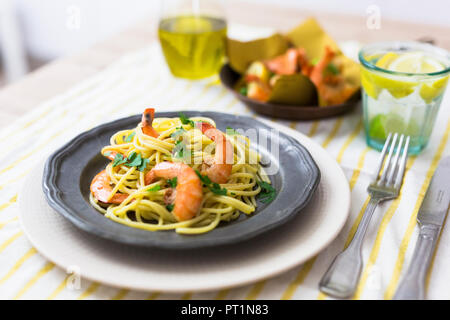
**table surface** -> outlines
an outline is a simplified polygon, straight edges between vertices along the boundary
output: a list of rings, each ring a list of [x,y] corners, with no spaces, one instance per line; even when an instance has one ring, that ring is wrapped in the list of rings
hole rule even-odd
[[[156,36],[157,22],[156,18],[150,18],[105,41],[101,42],[89,49],[75,55],[54,61],[31,73],[19,81],[0,90],[0,127],[10,123],[40,103],[64,91],[79,82],[102,70],[123,55],[141,48],[149,44]],[[270,5],[260,5],[256,7],[252,4],[234,0],[228,2],[227,12],[229,20],[237,23],[258,26],[269,26],[282,30],[286,30],[296,25],[308,16],[315,16],[328,33],[338,41],[353,40],[360,42],[369,42],[387,40],[412,40],[424,37],[432,37],[436,44],[450,50],[450,34],[447,27],[415,24],[381,19],[380,29],[368,29],[367,24],[367,18],[362,16],[342,15],[308,11],[301,9],[275,7]]]

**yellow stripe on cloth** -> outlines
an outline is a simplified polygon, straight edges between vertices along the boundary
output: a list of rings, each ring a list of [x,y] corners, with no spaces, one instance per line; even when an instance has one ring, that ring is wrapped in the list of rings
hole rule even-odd
[[[224,290],[220,290],[214,299],[217,300],[224,300],[229,293],[230,290],[228,289],[222,289]]]
[[[0,222],[0,229],[1,229],[7,225],[8,224],[14,221],[18,221],[18,217],[16,217],[18,216],[14,217],[6,221],[2,222]]]
[[[301,269],[294,280],[289,284],[287,288],[284,292],[281,299],[286,300],[291,300],[293,296],[299,286],[303,283],[317,258],[317,256],[307,261],[301,268]]]
[[[186,292],[186,293],[182,295],[181,299],[184,300],[191,300],[192,298],[192,292]]]
[[[17,200],[18,195],[17,194],[13,196],[7,203],[0,205],[0,211],[1,211],[7,208],[18,201]]]
[[[395,291],[403,267],[405,256],[407,250],[415,227],[417,223],[416,220],[418,211],[425,195],[429,184],[447,144],[450,132],[450,121],[448,121],[444,135],[441,140],[437,150],[433,158],[430,166],[426,174],[426,177],[421,187],[418,198],[416,201],[413,212],[411,216],[404,236],[401,241],[398,255],[391,278],[384,296],[387,299],[391,299]]]
[[[368,151],[372,150],[368,147],[366,147],[360,155],[358,161],[357,167],[353,172],[352,176],[349,183],[351,191],[353,189],[356,183],[357,182],[361,172],[364,165],[366,156],[368,152]]]
[[[147,300],[154,300],[158,298],[158,296],[162,293],[158,292],[154,292],[150,294],[146,299]]]
[[[64,279],[58,286],[46,299],[48,300],[52,300],[56,298],[63,290],[66,287],[68,278],[72,275],[67,275]]]
[[[101,283],[93,282],[77,299],[79,300],[83,300],[89,297],[90,296],[99,288],[100,284]]]
[[[255,300],[259,295],[262,291],[266,283],[266,280],[263,280],[258,282],[253,286],[248,294],[245,299],[248,300]]]
[[[2,284],[10,278],[22,265],[25,262],[31,257],[37,253],[37,251],[35,248],[31,248],[24,254],[8,272],[4,277],[0,279],[0,285]]]
[[[307,135],[308,137],[312,137],[316,134],[318,127],[320,123],[321,122],[317,120],[313,122],[311,126]]]
[[[17,294],[13,299],[16,300],[18,299],[26,293],[37,281],[54,268],[55,266],[52,262],[47,262],[43,268],[23,287]]]
[[[323,148],[327,148],[327,147],[332,140],[334,139],[343,123],[343,117],[340,117],[335,123],[330,133],[322,144]]]
[[[363,127],[363,123],[361,119],[353,131],[347,139],[344,144],[344,145],[339,152],[339,153],[336,160],[337,160],[338,164],[342,162],[342,158],[345,152],[349,146],[353,141],[359,134],[361,131]]]
[[[117,294],[110,299],[114,300],[122,300],[129,292],[129,290],[125,289],[120,289],[117,293]]]
[[[23,232],[21,231],[19,231],[11,237],[6,240],[5,242],[0,245],[0,253],[5,250],[8,246],[18,238],[22,236],[23,234]]]

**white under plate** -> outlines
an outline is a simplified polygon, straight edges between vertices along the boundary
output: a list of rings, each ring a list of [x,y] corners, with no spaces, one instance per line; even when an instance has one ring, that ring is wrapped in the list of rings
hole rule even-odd
[[[81,231],[47,205],[42,189],[43,162],[28,176],[19,196],[20,218],[24,231],[35,248],[45,257],[62,268],[77,266],[82,277],[108,285],[136,290],[173,292],[200,291],[209,291],[243,285],[280,274],[304,262],[326,247],[337,235],[347,220],[350,206],[350,192],[347,180],[335,160],[331,158],[323,148],[302,134],[284,126],[263,120],[268,125],[296,138],[308,149],[321,171],[321,181],[315,194],[306,208],[288,223],[268,233],[243,243],[231,246],[191,251],[173,251],[149,249],[127,246],[98,238]]]

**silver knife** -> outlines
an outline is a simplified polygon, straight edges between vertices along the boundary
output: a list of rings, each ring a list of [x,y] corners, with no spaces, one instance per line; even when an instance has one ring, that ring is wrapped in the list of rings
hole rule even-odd
[[[419,236],[414,251],[412,260],[408,269],[394,296],[393,300],[419,300],[425,298],[425,283],[427,273],[443,223],[447,214],[450,201],[450,157],[446,157],[440,162],[438,167],[433,176],[432,180],[419,210],[417,218],[420,228]]]

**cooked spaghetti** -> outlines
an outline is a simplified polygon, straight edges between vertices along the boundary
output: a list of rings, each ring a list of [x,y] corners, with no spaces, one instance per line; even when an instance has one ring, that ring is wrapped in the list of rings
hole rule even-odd
[[[242,213],[249,214],[254,213],[257,206],[256,196],[262,196],[263,202],[271,201],[275,195],[275,190],[270,186],[270,181],[260,164],[260,155],[250,148],[249,139],[230,128],[225,133],[218,130],[212,119],[203,117],[187,118],[182,114],[176,118],[153,118],[154,109],[146,109],[140,122],[135,129],[119,131],[111,137],[109,146],[104,147],[101,153],[112,161],[92,180],[90,200],[91,204],[108,218],[121,224],[150,231],[173,230],[182,234],[198,234],[211,231],[222,221],[231,221],[237,219]]]

